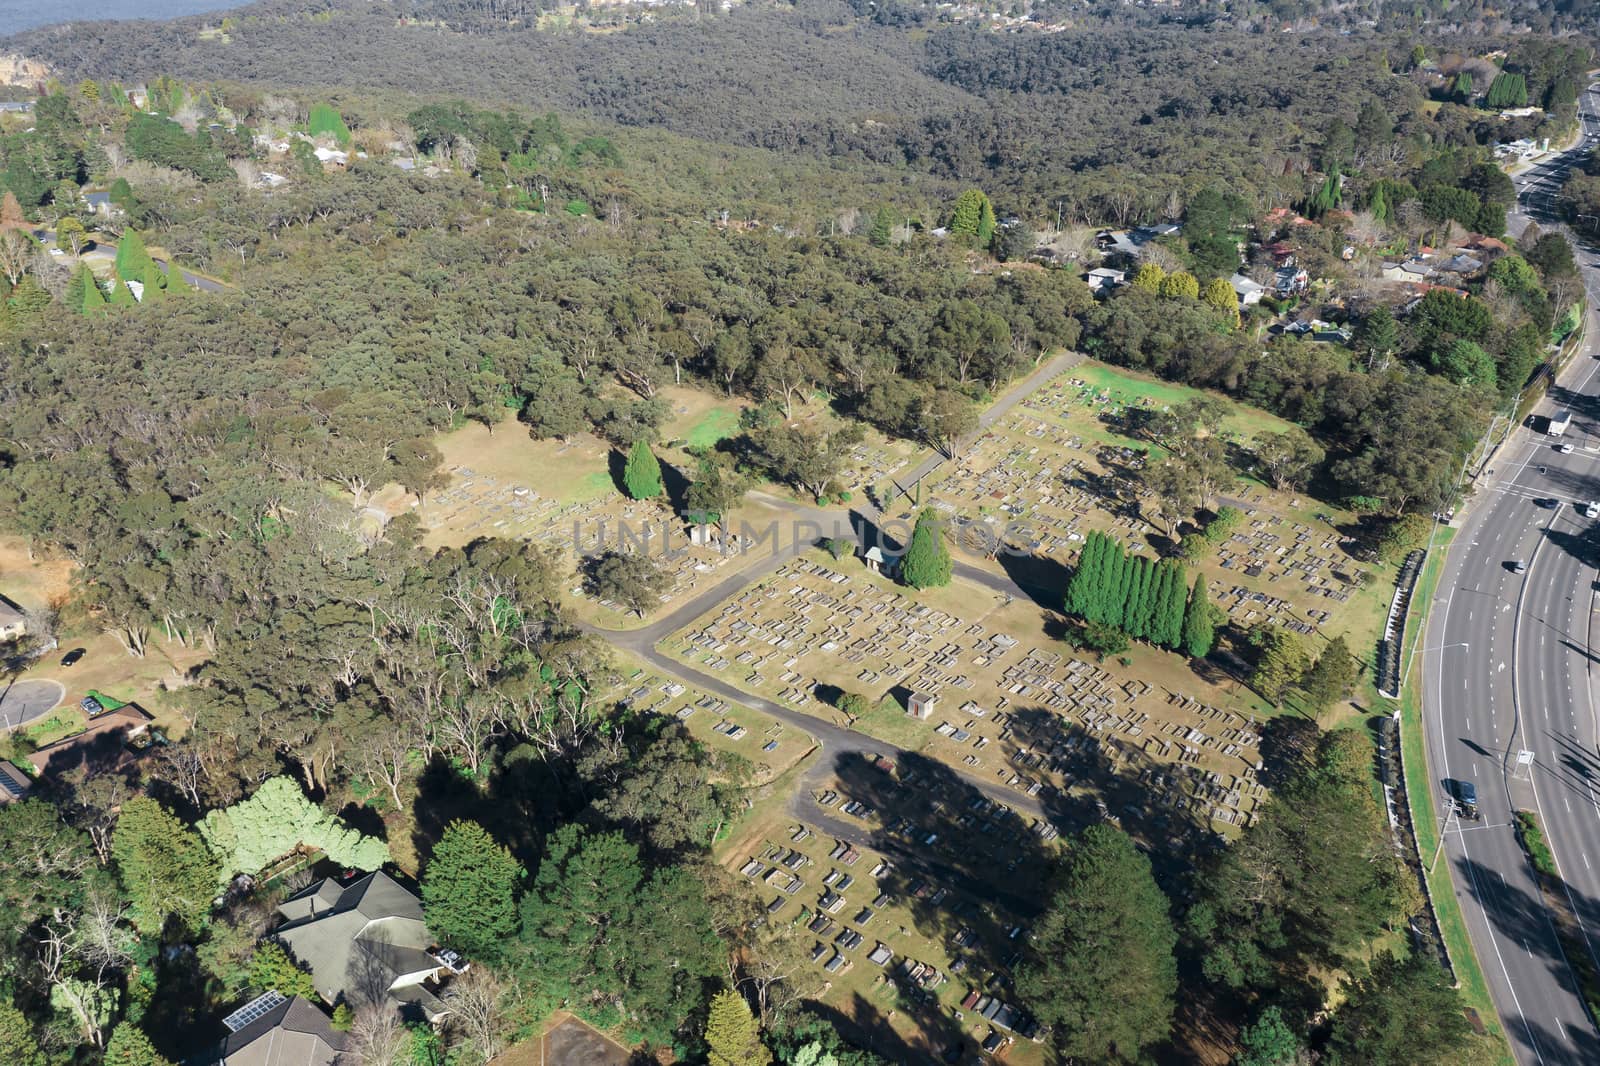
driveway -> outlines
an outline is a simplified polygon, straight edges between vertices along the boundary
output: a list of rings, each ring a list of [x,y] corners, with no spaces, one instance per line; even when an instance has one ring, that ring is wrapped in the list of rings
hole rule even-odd
[[[20,681],[0,687],[0,730],[10,730],[45,716],[59,704],[66,695],[63,684],[53,680]]]

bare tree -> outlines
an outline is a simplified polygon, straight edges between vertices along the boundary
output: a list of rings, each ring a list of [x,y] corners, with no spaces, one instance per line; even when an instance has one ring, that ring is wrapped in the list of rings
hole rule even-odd
[[[501,1005],[505,990],[498,978],[482,966],[475,966],[452,983],[441,998],[451,1010],[449,1025],[462,1044],[475,1053],[485,1062],[493,1060],[504,1048],[504,1032]]]
[[[410,1036],[401,1021],[398,1013],[390,1004],[364,1005],[356,1010],[350,1034],[353,1046],[339,1062],[338,1066],[397,1066],[410,1043]]]

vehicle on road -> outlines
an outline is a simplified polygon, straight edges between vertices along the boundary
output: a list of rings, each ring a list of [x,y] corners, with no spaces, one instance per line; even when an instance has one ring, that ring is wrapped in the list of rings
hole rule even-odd
[[[1569,427],[1571,422],[1571,412],[1567,410],[1561,410],[1549,418],[1546,431],[1549,436],[1562,436]]]
[[[1522,574],[1526,572],[1527,566],[1525,561],[1521,560],[1513,560],[1508,562],[1508,567],[1513,573]]]
[[[74,665],[82,659],[86,653],[86,649],[80,647],[69,650],[63,657],[60,662],[60,666],[64,668],[68,668]]]
[[[1550,497],[1548,498],[1536,498],[1534,501],[1537,506],[1545,509],[1556,510],[1560,508],[1562,502],[1557,498]]]
[[[1559,452],[1563,454],[1570,454],[1574,452],[1575,446],[1569,442],[1564,442],[1556,446],[1556,447]]]
[[[1476,821],[1480,816],[1476,794],[1475,784],[1469,781],[1461,780],[1455,780],[1452,785],[1453,798],[1459,806],[1460,816]]]
[[[1600,502],[1593,501],[1589,501],[1581,504],[1581,510],[1584,517],[1589,518],[1593,518],[1600,517]]]

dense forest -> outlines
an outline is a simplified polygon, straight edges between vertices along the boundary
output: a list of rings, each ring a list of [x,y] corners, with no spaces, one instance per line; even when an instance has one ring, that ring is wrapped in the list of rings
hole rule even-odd
[[[205,20],[45,29],[11,42],[59,68],[28,121],[0,130],[0,529],[81,568],[65,625],[101,628],[138,658],[158,636],[203,654],[172,696],[185,736],[145,763],[141,778],[63,779],[49,798],[0,810],[0,1053],[24,1064],[175,1062],[206,1042],[226,1006],[300,975],[257,941],[269,911],[261,901],[207,905],[248,841],[217,847],[224,812],[273,800],[386,827],[389,856],[419,872],[430,921],[482,964],[458,990],[450,1062],[478,1066],[561,1004],[686,1061],[873,1064],[785,978],[800,948],[710,861],[709,840],[736,811],[748,768],[694,744],[680,727],[602,701],[620,665],[569,617],[557,562],[524,545],[491,540],[430,552],[408,516],[375,533],[353,515],[386,482],[422,495],[440,486],[435,433],[470,422],[545,439],[594,432],[621,451],[646,454],[670,415],[661,392],[678,382],[753,402],[737,433],[692,470],[691,504],[721,512],[759,479],[823,498],[860,425],[952,451],[993,394],[1061,348],[1234,395],[1296,424],[1245,449],[1223,447],[1215,403],[1182,409],[1141,429],[1167,456],[1140,475],[1173,527],[1210,507],[1219,484],[1245,471],[1369,514],[1377,534],[1409,529],[1449,501],[1457,470],[1492,415],[1517,400],[1582,291],[1565,238],[1525,231],[1463,292],[1437,288],[1396,314],[1375,293],[1374,264],[1427,244],[1503,235],[1512,190],[1487,151],[1501,120],[1444,72],[1508,73],[1498,89],[1550,105],[1523,133],[1569,129],[1588,49],[1521,36],[1502,68],[1408,36],[1284,36],[1271,48],[1246,25],[1153,23],[1139,11],[1054,35],[990,34],[899,8],[866,17],[828,3],[660,21],[607,35],[537,32],[525,4],[261,5],[230,18],[226,41],[196,35]],[[1370,954],[1417,907],[1387,841],[1363,738],[1299,724],[1274,737],[1273,805],[1237,846],[1207,855],[1185,881],[1157,884],[1149,855],[1108,825],[1073,840],[1015,978],[1063,1061],[1136,1061],[1181,1049],[1185,1027],[1225,1014],[1241,1060],[1456,1062],[1487,1054],[1432,962]],[[1269,277],[1280,229],[1335,290],[1345,344],[1265,328],[1293,299],[1240,310],[1229,280],[1237,270]],[[1122,290],[1097,300],[1081,278],[1099,227],[1165,220],[1184,228],[1150,247]],[[96,232],[118,244],[110,278],[60,267],[27,224],[48,225],[63,256]],[[349,1018],[372,1063],[439,1061],[440,1048]],[[1199,645],[1179,607],[1183,572],[1169,563],[1162,643]],[[1429,1003],[1429,1024],[1370,1009],[1381,997]],[[1026,263],[1046,228],[1067,257]],[[351,150],[347,167],[323,168],[312,143]],[[828,410],[830,432],[791,418],[806,405]],[[95,216],[81,193],[104,187],[115,214]],[[1329,972],[1349,977],[1338,1007],[1326,1008]],[[446,885],[467,885],[479,908],[454,907]],[[179,266],[224,283],[196,293]],[[1084,572],[1079,607],[1101,598]]]

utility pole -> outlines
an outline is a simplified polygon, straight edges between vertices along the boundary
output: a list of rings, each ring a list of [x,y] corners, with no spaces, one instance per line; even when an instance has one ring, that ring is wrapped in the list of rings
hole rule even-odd
[[[1429,866],[1429,875],[1431,876],[1442,851],[1446,835],[1448,833],[1451,822],[1456,819],[1458,812],[1457,804],[1451,799],[1444,824],[1440,832],[1439,839],[1435,854]]]

